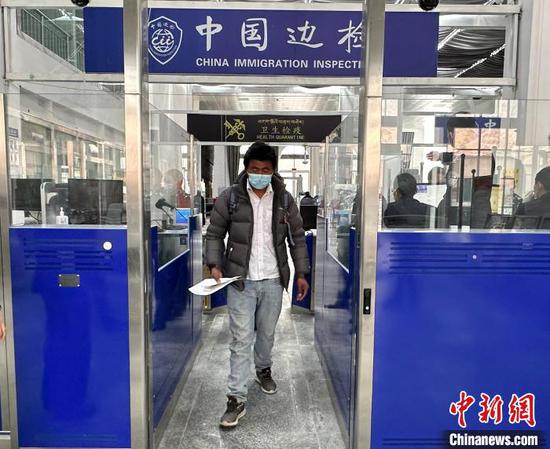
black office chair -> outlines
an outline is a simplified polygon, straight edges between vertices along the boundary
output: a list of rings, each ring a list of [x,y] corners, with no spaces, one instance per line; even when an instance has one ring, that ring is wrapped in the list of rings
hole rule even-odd
[[[538,229],[542,217],[538,216],[533,216],[515,215],[512,220],[511,229]]]
[[[425,229],[430,228],[430,214],[425,215],[403,214],[397,215],[388,215],[384,216],[384,221],[385,227],[390,228],[402,228],[421,229]]]
[[[121,203],[112,203],[108,205],[107,214],[106,216],[102,217],[102,223],[109,225],[118,225],[126,223],[126,216],[125,205]]]
[[[539,225],[539,229],[548,230],[550,230],[550,216],[548,215],[546,215],[541,217]]]
[[[487,217],[484,228],[487,229],[510,229],[512,226],[512,215],[494,214],[489,214]]]

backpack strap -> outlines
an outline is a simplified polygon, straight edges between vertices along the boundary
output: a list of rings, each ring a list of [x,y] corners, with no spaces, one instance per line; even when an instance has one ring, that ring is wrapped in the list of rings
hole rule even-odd
[[[229,215],[231,216],[236,209],[237,207],[237,194],[235,186],[231,186],[228,201],[228,207]]]
[[[290,196],[289,192],[285,190],[284,192],[283,199],[283,209],[288,212],[288,211],[290,204]]]
[[[295,246],[295,243],[292,235],[290,223],[288,220],[289,211],[290,203],[290,194],[289,192],[285,190],[283,196],[282,200],[283,206],[283,213],[287,215],[286,221],[288,232],[288,236],[289,244],[291,247]]]

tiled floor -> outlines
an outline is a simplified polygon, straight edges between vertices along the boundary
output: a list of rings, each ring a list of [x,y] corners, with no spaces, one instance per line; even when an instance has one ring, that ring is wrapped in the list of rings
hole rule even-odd
[[[344,444],[329,395],[327,383],[313,344],[313,317],[308,315],[290,314],[289,301],[285,300],[278,328],[273,357],[273,374],[279,388],[277,394],[271,396],[263,394],[254,381],[251,367],[247,413],[237,428],[230,430],[219,429],[219,419],[226,406],[225,387],[229,364],[229,341],[228,318],[226,314],[217,314],[205,316],[203,327],[203,344],[161,443],[160,449],[344,449]]]

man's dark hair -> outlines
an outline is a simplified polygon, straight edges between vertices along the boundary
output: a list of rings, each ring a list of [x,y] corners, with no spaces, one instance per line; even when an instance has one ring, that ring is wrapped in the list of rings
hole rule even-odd
[[[417,192],[417,184],[416,180],[412,174],[408,173],[402,173],[396,177],[395,181],[395,185],[403,197],[412,198]]]
[[[550,192],[550,167],[545,167],[538,172],[535,178],[535,182],[540,182],[543,186],[545,190]]]
[[[450,117],[447,123],[447,132],[454,132],[456,128],[468,128],[473,129],[477,128],[477,124],[474,117],[460,117],[454,116]]]
[[[261,141],[257,141],[250,146],[246,153],[244,157],[244,165],[247,169],[251,160],[266,161],[271,161],[275,171],[277,168],[277,154],[274,148],[267,144]]]

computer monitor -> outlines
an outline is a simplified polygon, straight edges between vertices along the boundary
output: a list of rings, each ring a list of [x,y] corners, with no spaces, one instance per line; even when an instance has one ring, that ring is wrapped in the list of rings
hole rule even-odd
[[[99,189],[100,209],[102,217],[107,216],[113,208],[118,209],[123,205],[123,182],[120,180],[99,180]]]
[[[542,217],[539,224],[539,229],[550,230],[550,216],[546,215]]]
[[[540,216],[533,216],[515,215],[512,220],[512,229],[538,229],[541,218]]]
[[[71,224],[122,224],[124,212],[123,203],[123,182],[118,180],[76,179],[68,179],[69,216]],[[120,218],[120,223],[112,217],[114,211]]]
[[[42,206],[41,203],[41,186],[43,182],[48,182],[52,180],[34,179],[21,179],[15,178],[11,180],[12,206],[12,210],[37,211],[41,211]]]
[[[488,229],[508,229],[512,227],[512,222],[513,218],[511,215],[495,214],[489,214],[486,219],[485,228]]]
[[[179,208],[175,209],[175,223],[178,225],[185,225],[189,224],[189,218],[192,214],[192,210],[189,208]]]

